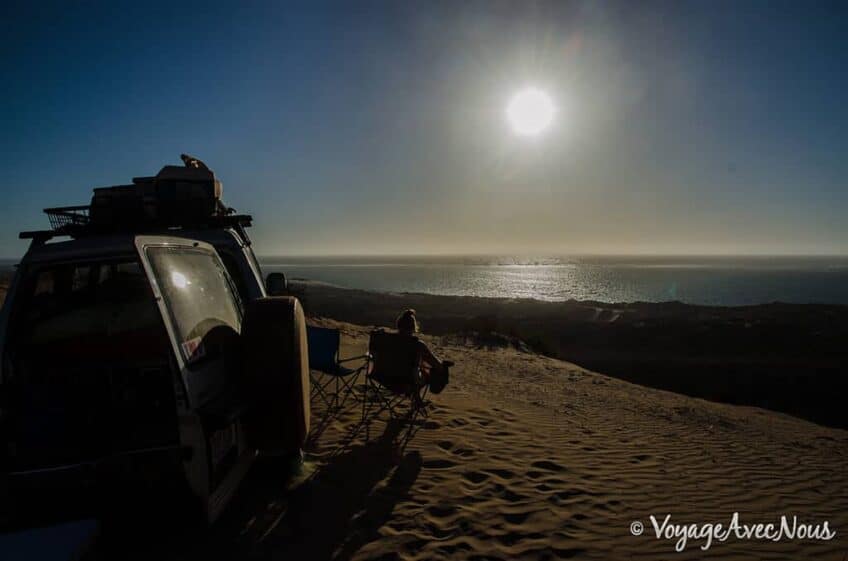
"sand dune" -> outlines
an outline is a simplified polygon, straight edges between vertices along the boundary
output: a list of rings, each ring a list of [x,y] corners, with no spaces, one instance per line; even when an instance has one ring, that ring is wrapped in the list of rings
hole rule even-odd
[[[507,334],[519,338],[539,353],[571,362],[614,377],[643,385],[720,402],[761,407],[798,416],[820,424],[848,429],[844,397],[848,391],[845,367],[848,362],[848,306],[774,304],[740,307],[691,306],[677,302],[609,304],[572,301],[563,302],[410,294],[387,294],[334,287],[316,283],[293,283],[308,313],[362,325],[391,324],[400,309],[413,308],[420,312],[426,332],[443,336],[454,333]]]
[[[360,409],[353,403],[336,417],[315,411],[305,481],[288,491],[275,474],[260,466],[247,483],[240,499],[210,535],[177,554],[180,559],[239,558],[280,559],[553,559],[576,558],[619,559],[844,559],[848,524],[848,433],[764,410],[717,404],[626,383],[556,360],[508,348],[479,349],[446,339],[433,339],[434,349],[456,362],[451,387],[433,399],[433,413],[403,447],[406,427],[379,422],[357,429]],[[655,539],[648,516],[652,514],[682,523],[728,522],[735,511],[744,523],[775,523],[783,513],[814,524],[827,520],[838,536],[827,542],[771,542],[730,539],[701,552],[702,540],[692,540],[682,554],[674,551],[674,540]],[[345,335],[345,355],[361,352],[367,340],[367,329],[326,320],[320,323],[340,326]],[[637,519],[647,526],[644,534],[634,538],[629,527]]]
[[[255,467],[234,503],[209,533],[189,539],[146,533],[117,537],[104,536],[89,556],[94,559],[403,559],[629,559],[844,559],[848,548],[848,431],[827,428],[775,412],[714,403],[628,383],[509,345],[480,348],[473,341],[449,336],[427,339],[438,353],[456,362],[450,387],[434,399],[430,418],[411,434],[405,426],[377,421],[362,427],[359,406],[353,402],[336,416],[315,408],[306,469],[296,481],[283,481],[277,467],[262,462]],[[704,540],[692,539],[682,554],[674,551],[675,540],[655,539],[648,516],[671,516],[676,524],[728,523],[736,511],[744,523],[777,523],[782,514],[810,523],[828,522],[837,535],[832,541],[746,541],[732,538],[701,552]],[[320,324],[340,327],[344,334],[344,356],[360,355],[367,343],[368,328],[320,319]],[[637,520],[646,526],[644,535],[632,536],[629,526]]]

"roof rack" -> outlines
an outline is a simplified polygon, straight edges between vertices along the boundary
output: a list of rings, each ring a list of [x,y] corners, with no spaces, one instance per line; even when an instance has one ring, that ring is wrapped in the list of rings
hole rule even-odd
[[[20,238],[43,242],[58,236],[82,237],[109,234],[146,233],[176,229],[236,228],[247,244],[250,240],[243,229],[252,225],[252,216],[238,215],[221,201],[222,185],[211,170],[199,159],[183,154],[184,167],[165,165],[156,176],[133,178],[133,184],[94,188],[90,205],[45,208],[51,229],[19,233]]]
[[[67,227],[84,226],[88,225],[90,220],[89,211],[90,208],[87,204],[82,206],[73,206],[65,207],[45,208],[44,211],[47,214],[52,230],[59,230]]]
[[[202,220],[196,220],[188,221],[182,224],[169,224],[152,222],[145,225],[130,224],[124,227],[103,227],[92,224],[87,220],[89,206],[74,206],[44,209],[51,223],[51,229],[47,230],[25,231],[19,233],[19,239],[30,239],[38,241],[47,241],[55,237],[67,237],[78,238],[98,235],[148,233],[165,230],[184,229],[203,229],[234,228],[240,231],[247,241],[246,233],[242,229],[252,226],[252,216],[243,214],[212,215]]]

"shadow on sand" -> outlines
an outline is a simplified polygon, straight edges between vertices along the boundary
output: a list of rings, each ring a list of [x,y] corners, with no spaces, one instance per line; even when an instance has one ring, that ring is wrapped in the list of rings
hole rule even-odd
[[[363,546],[379,537],[378,531],[390,518],[395,505],[406,497],[421,470],[422,458],[418,452],[403,454],[403,446],[408,428],[401,422],[389,422],[380,438],[359,444],[351,444],[349,439],[305,482],[290,491],[285,488],[287,484],[270,465],[261,465],[246,483],[239,497],[219,526],[224,531],[214,538],[204,553],[217,558],[246,554],[264,559],[332,559],[342,561],[349,559]]]
[[[222,518],[207,532],[190,536],[156,532],[152,535],[114,538],[104,536],[91,559],[172,559],[179,558],[227,559],[240,558],[318,560],[348,561],[363,546],[379,538],[379,528],[389,520],[396,505],[407,497],[422,468],[422,458],[419,452],[403,453],[412,428],[400,420],[386,423],[381,437],[362,443],[354,440],[362,426],[354,428],[338,449],[317,468],[307,461],[304,474],[292,478],[283,466],[266,461],[257,463]]]
[[[259,548],[273,559],[324,559],[347,560],[364,545],[378,538],[378,529],[388,521],[396,504],[408,496],[408,492],[421,471],[422,459],[418,451],[401,456],[396,440],[404,431],[401,422],[388,423],[380,438],[348,449],[338,454],[319,472],[314,480],[298,489],[290,498],[288,513],[276,531],[272,532]]]

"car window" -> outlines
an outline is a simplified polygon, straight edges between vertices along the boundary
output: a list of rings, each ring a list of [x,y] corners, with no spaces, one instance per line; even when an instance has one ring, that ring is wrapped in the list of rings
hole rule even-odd
[[[139,342],[141,337],[156,337],[163,326],[146,276],[138,262],[129,261],[94,263],[69,263],[47,266],[34,270],[24,284],[28,300],[22,308],[23,312],[19,342],[35,352],[50,354],[55,357],[86,354],[102,359],[109,349],[117,348],[115,342],[125,338]]]
[[[243,302],[250,298],[249,292],[243,276],[235,257],[226,251],[219,251],[219,255],[224,265],[236,287],[238,293]]]
[[[149,246],[146,251],[166,305],[184,357],[190,363],[205,357],[210,352],[222,352],[222,347],[232,344],[241,327],[241,311],[239,298],[220,260],[214,253],[202,249]]]

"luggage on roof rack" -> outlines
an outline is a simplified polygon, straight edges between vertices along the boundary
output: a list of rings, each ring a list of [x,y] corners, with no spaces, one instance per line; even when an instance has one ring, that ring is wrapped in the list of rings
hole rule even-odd
[[[90,206],[57,207],[44,209],[50,221],[51,230],[21,233],[19,237],[45,240],[60,235],[78,236],[122,232],[140,232],[166,228],[191,226],[200,227],[220,227],[233,226],[241,229],[250,225],[251,216],[237,215],[221,201],[222,184],[202,161],[187,155],[181,155],[186,167],[166,165],[153,177],[135,177],[132,184],[94,188]]]
[[[107,229],[119,225],[143,224],[176,225],[196,222],[227,211],[221,201],[222,185],[211,170],[204,168],[164,166],[155,177],[141,177],[133,179],[133,184],[94,189],[91,204],[91,223],[94,227]]]

